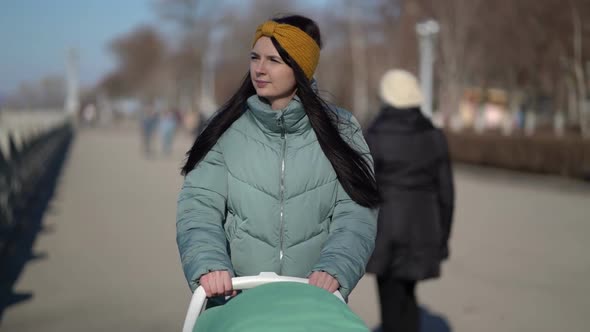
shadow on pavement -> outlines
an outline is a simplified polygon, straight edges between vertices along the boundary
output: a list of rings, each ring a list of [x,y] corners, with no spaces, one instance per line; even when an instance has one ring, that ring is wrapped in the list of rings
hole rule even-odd
[[[429,311],[426,307],[420,306],[421,318],[421,332],[452,332],[451,328],[447,320],[443,317]],[[373,332],[383,332],[381,326],[374,329],[373,328]]]
[[[16,293],[14,287],[27,263],[37,260],[47,259],[48,253],[34,253],[33,248],[35,241],[39,234],[55,232],[55,225],[44,226],[42,222],[45,214],[50,213],[55,214],[55,210],[51,212],[50,203],[54,197],[56,187],[62,171],[63,166],[67,158],[72,139],[72,137],[62,146],[55,158],[40,181],[35,194],[27,203],[26,208],[16,211],[14,215],[17,221],[17,225],[8,239],[8,245],[0,254],[0,324],[6,308],[31,300],[35,295],[28,292]]]

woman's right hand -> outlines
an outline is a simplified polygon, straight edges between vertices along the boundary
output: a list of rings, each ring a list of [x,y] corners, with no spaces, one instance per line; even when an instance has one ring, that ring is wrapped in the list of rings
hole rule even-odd
[[[200,281],[200,285],[204,288],[207,297],[222,296],[234,296],[238,293],[233,289],[233,286],[231,280],[231,274],[227,271],[224,270],[220,271],[214,271],[201,276]]]

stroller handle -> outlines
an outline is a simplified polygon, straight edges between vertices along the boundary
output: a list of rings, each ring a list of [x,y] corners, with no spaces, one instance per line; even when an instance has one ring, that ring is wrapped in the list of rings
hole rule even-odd
[[[232,286],[234,290],[243,290],[252,288],[269,283],[280,282],[287,282],[308,283],[309,279],[303,278],[280,276],[273,272],[263,272],[256,276],[249,276],[232,278]],[[192,332],[198,317],[204,309],[207,299],[203,286],[199,286],[195,291],[192,296],[182,330],[184,332]],[[345,301],[339,291],[335,291],[334,294],[337,297],[343,302]]]

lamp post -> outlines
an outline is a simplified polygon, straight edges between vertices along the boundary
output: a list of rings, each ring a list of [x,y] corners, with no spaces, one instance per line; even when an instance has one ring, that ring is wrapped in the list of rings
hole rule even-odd
[[[70,49],[67,60],[67,93],[64,107],[66,114],[71,115],[69,116],[76,114],[80,105],[79,96],[78,69],[78,52],[74,49]]]
[[[431,118],[433,114],[433,71],[435,56],[435,46],[436,38],[440,30],[439,24],[433,20],[429,20],[417,24],[416,28],[419,44],[420,61],[419,68],[419,73],[423,98],[422,110],[427,117]]]

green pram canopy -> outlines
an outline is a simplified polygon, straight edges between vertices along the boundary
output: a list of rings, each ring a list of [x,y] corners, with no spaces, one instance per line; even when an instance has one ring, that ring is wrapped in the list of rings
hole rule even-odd
[[[351,311],[349,307],[334,295],[323,289],[306,284],[291,282],[277,282],[256,287],[245,291],[224,305],[209,309],[201,314],[195,325],[194,332],[301,332],[305,331],[324,332],[371,332],[361,319]]]

